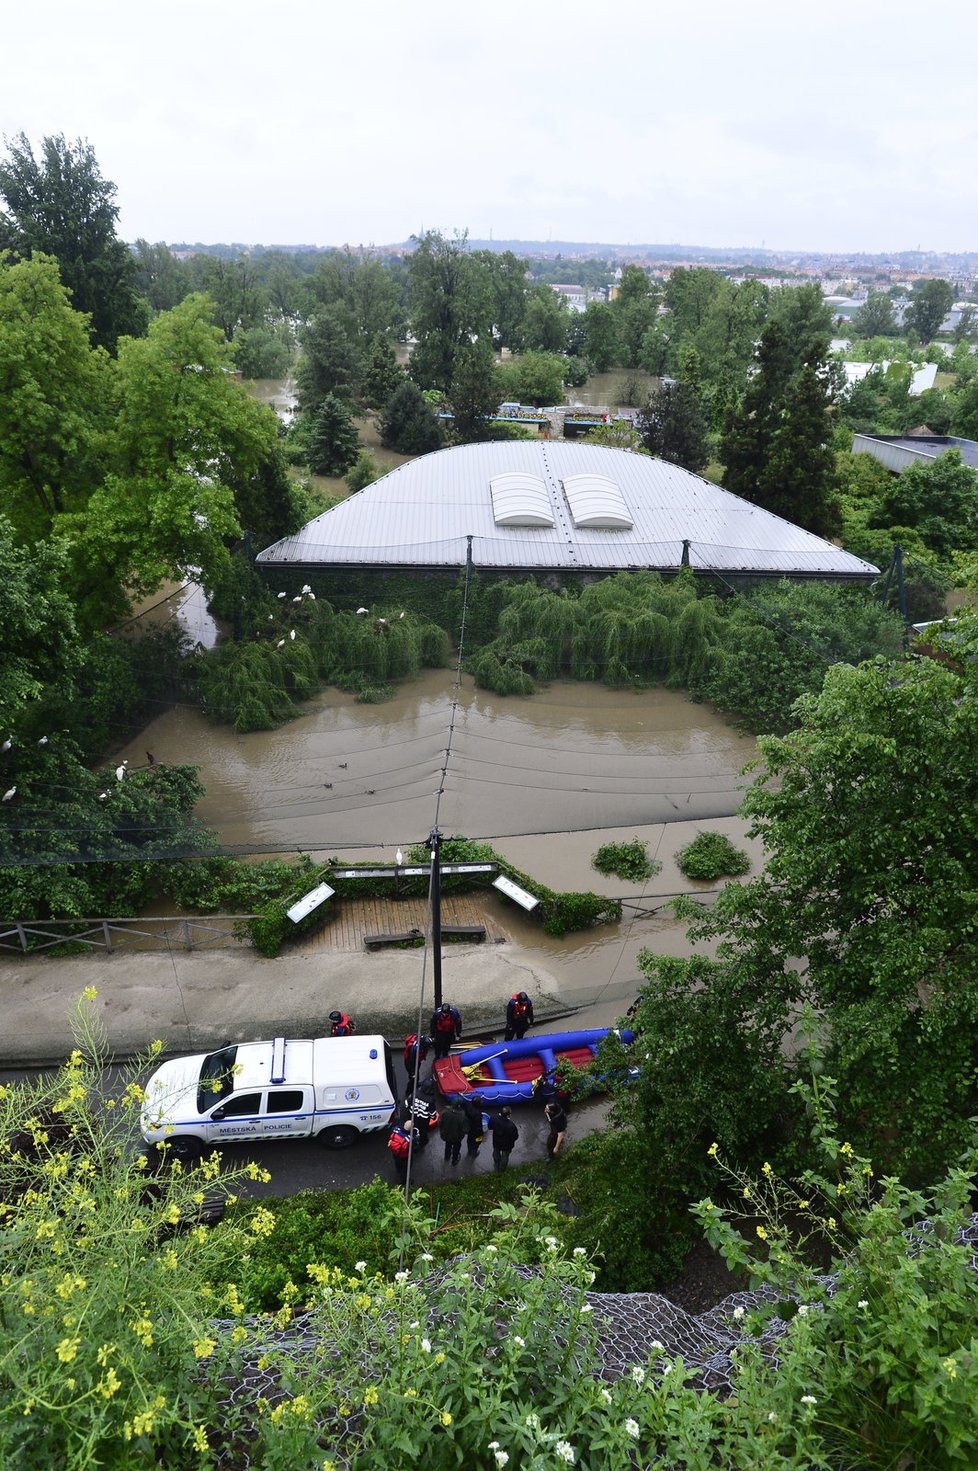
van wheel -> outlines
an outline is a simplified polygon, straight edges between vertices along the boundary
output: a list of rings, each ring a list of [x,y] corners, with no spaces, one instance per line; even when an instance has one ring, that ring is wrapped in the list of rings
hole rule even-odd
[[[200,1158],[203,1151],[202,1141],[194,1137],[186,1136],[177,1136],[164,1141],[170,1158],[186,1162],[194,1161]]]
[[[359,1136],[359,1131],[351,1126],[336,1125],[322,1130],[317,1137],[320,1144],[328,1149],[343,1149],[352,1145]]]

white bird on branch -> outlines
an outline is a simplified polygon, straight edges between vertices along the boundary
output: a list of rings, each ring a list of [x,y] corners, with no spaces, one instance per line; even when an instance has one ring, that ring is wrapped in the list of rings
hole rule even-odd
[[[402,851],[398,849],[395,854],[395,862],[397,866],[401,866],[403,863],[403,856]]]
[[[294,641],[296,638],[296,631],[292,628],[289,635],[290,640]]]
[[[6,803],[12,800],[16,793],[17,789],[16,785],[10,788],[3,794],[2,801]]]
[[[284,591],[277,593],[277,599],[284,599],[288,594]]]
[[[307,584],[302,586],[301,593],[303,595],[310,594],[312,590],[311,589],[310,585]]]
[[[128,763],[126,759],[121,765],[116,768],[115,773],[117,781],[121,782],[127,774],[126,770]]]
[[[278,641],[276,647],[279,649],[283,648],[285,643],[284,638]]]
[[[0,747],[0,752],[5,753],[11,749],[13,743],[12,738],[8,737]]]
[[[362,615],[367,614],[369,610],[365,607],[360,606],[356,611],[358,615]]]
[[[40,738],[37,743],[40,746],[46,745],[50,739],[45,735]]]

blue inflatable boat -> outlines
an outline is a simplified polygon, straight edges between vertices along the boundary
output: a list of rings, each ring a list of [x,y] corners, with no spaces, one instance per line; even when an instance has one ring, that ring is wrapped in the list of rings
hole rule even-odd
[[[555,1093],[554,1076],[558,1061],[579,1069],[593,1061],[599,1044],[609,1033],[609,1029],[592,1029],[572,1032],[531,1035],[518,1040],[502,1041],[467,1049],[435,1062],[433,1072],[439,1091],[448,1099],[476,1095],[485,1102],[498,1104],[530,1101],[536,1096]],[[615,1032],[623,1043],[630,1044],[634,1036],[628,1029]]]

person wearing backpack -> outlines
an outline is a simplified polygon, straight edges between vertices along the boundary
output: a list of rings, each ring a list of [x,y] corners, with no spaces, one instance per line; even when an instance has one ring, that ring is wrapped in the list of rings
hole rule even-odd
[[[468,1128],[468,1121],[464,1112],[457,1102],[451,1102],[442,1110],[439,1121],[439,1134],[445,1145],[445,1162],[458,1165],[460,1157],[461,1145],[466,1136]]]
[[[330,1037],[344,1037],[353,1035],[355,1031],[355,1025],[347,1014],[340,1011],[332,1011],[329,1015],[329,1020],[331,1024]]]
[[[412,1123],[406,1119],[403,1124],[395,1124],[390,1131],[387,1142],[395,1168],[396,1178],[401,1185],[406,1184],[407,1174],[411,1145]]]
[[[506,1005],[506,1024],[504,1040],[521,1039],[534,1021],[533,1004],[526,992],[522,991],[512,995]]]
[[[427,1056],[431,1040],[428,1036],[411,1033],[404,1040],[403,1059],[407,1077],[407,1093],[411,1092],[414,1086],[418,1072]]]
[[[434,1041],[434,1055],[436,1061],[448,1056],[452,1045],[461,1035],[461,1020],[459,1011],[448,1003],[442,1003],[432,1014],[430,1030]]]

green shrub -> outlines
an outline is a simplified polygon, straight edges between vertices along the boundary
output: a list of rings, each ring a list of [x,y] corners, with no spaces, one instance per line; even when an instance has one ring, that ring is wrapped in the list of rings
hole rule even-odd
[[[704,881],[712,881],[722,877],[736,877],[748,872],[751,865],[747,853],[740,849],[725,835],[719,832],[703,831],[677,855],[677,864],[680,870],[687,878]]]
[[[649,859],[647,843],[636,839],[630,842],[618,843],[613,842],[602,845],[593,856],[592,865],[598,872],[634,882],[644,881],[661,870],[661,862]]]

